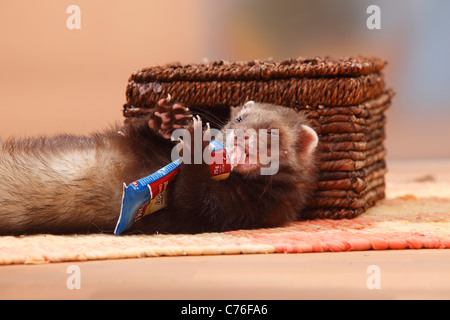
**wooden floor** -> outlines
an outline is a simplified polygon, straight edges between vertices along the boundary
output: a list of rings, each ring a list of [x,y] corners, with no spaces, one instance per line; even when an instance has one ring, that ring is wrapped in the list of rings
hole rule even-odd
[[[0,266],[0,299],[274,299],[450,299],[450,250],[391,250],[332,253],[209,256],[189,257],[167,257],[33,265]],[[389,177],[390,181],[409,181],[413,179],[433,179],[437,181],[450,181],[450,162],[440,162],[428,163],[418,162],[406,164],[391,162]],[[80,288],[69,289],[79,284]]]
[[[400,251],[377,251],[329,253],[252,255],[184,257],[171,257],[98,261],[78,263],[57,263],[45,265],[0,267],[0,298],[5,299],[224,299],[228,300],[239,299],[450,299],[450,250],[402,250]],[[75,282],[71,280],[74,274],[70,268],[75,265],[79,267],[79,279],[80,289],[68,289],[67,281],[71,287]]]

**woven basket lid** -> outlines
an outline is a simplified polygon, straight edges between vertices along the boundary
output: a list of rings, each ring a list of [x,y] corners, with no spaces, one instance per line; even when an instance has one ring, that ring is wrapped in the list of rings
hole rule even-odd
[[[387,63],[383,60],[378,58],[359,57],[355,58],[341,58],[337,59],[316,57],[312,59],[298,58],[281,61],[266,60],[262,61],[231,62],[217,61],[209,63],[184,65],[178,64],[172,64],[139,69],[132,74],[129,80],[126,93],[127,102],[124,108],[124,116],[132,117],[145,115],[161,97],[165,97],[169,93],[177,102],[200,107],[209,107],[217,105],[235,106],[250,100],[300,108],[304,106],[346,106],[357,105],[377,97],[385,90],[383,76],[381,71]]]
[[[325,58],[317,57],[312,59],[300,58],[295,58],[282,61],[268,60],[261,61],[257,60],[238,62],[217,61],[208,63],[183,65],[179,64],[169,64],[136,70],[129,79],[137,82],[158,81],[166,82],[175,81],[227,81],[273,79],[279,79],[309,77],[325,77],[356,76],[367,75],[372,73],[381,71],[387,63],[383,60],[375,57],[371,57]]]

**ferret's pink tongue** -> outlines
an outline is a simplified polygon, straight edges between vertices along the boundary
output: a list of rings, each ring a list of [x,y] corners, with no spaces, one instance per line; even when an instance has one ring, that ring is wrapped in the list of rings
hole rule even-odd
[[[227,150],[228,152],[231,169],[232,170],[239,164],[244,164],[246,159],[246,154],[244,149],[243,151],[243,148],[236,146],[235,146],[229,150]]]

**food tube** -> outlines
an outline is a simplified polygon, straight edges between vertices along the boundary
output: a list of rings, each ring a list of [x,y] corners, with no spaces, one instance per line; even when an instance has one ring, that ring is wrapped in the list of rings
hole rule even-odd
[[[129,184],[128,186],[124,185],[120,215],[113,233],[117,236],[132,226],[137,221],[143,217],[166,207],[167,203],[167,189],[170,183],[179,171],[180,159],[177,159],[150,175]],[[231,167],[226,158],[227,157],[225,147],[220,143],[211,139],[211,155],[212,159],[220,159],[223,161],[214,162],[209,165],[210,169],[210,173],[213,178],[218,180],[228,178],[230,173]]]

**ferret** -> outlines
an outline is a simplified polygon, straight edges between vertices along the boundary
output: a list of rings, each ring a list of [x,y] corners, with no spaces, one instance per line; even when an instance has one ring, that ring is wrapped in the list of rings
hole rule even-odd
[[[172,161],[171,154],[174,147],[185,142],[171,141],[173,130],[184,128],[193,134],[194,121],[191,108],[162,98],[148,117],[131,119],[123,124],[88,136],[60,135],[49,137],[9,139],[0,143],[0,235],[15,235],[41,233],[62,234],[87,233],[113,233],[120,212],[123,186],[151,174]],[[236,163],[228,178],[219,182],[211,178],[208,165],[204,162],[188,164],[183,162],[168,191],[168,203],[166,207],[139,220],[126,232],[147,234],[164,233],[198,233],[282,226],[301,217],[303,209],[311,196],[317,175],[317,151],[318,137],[305,118],[297,112],[286,107],[254,102],[250,102],[238,107],[232,107],[228,122],[220,128],[225,138],[234,130],[244,133],[244,138],[225,142],[231,146],[229,157],[244,160]],[[279,145],[276,151],[278,160],[276,173],[263,175],[260,170],[266,165],[247,161],[254,156],[260,162],[251,141],[245,133],[251,129],[265,129],[265,135],[272,136],[274,131],[279,137]],[[269,137],[258,137],[271,145]],[[203,143],[202,148],[207,147],[207,143]]]

